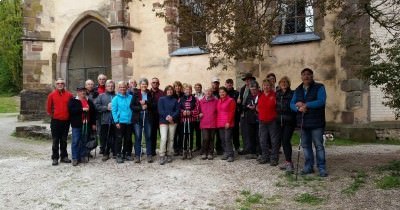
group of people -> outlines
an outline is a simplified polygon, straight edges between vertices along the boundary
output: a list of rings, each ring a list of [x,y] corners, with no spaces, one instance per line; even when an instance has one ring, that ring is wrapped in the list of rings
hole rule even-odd
[[[201,84],[197,82],[194,86],[176,81],[171,85],[167,85],[163,91],[159,89],[160,83],[159,78],[152,78],[150,82],[145,78],[140,79],[137,84],[133,79],[128,82],[108,80],[105,75],[98,75],[98,85],[94,86],[93,80],[87,80],[84,86],[78,87],[76,98],[65,89],[65,81],[61,78],[56,81],[56,89],[48,96],[47,111],[51,118],[51,128],[53,140],[53,165],[57,165],[58,161],[75,165],[88,162],[90,153],[85,146],[90,136],[96,135],[100,136],[100,151],[104,162],[114,157],[117,163],[128,161],[141,162],[144,155],[150,164],[156,155],[157,139],[160,133],[159,160],[160,165],[172,162],[174,156],[182,156],[182,159],[192,159],[194,151],[199,151],[202,160],[212,160],[217,155],[222,155],[221,159],[230,162],[235,160],[235,151],[249,159],[255,159],[261,164],[278,165],[280,148],[284,149],[285,162],[279,167],[292,174],[293,168],[291,138],[296,127],[300,128],[301,140],[305,161],[301,174],[314,173],[314,164],[313,143],[315,147],[317,167],[322,178],[327,176],[323,138],[325,123],[325,113],[326,93],[324,85],[314,81],[312,69],[306,68],[301,71],[302,83],[293,91],[290,80],[286,75],[280,79],[277,86],[275,74],[271,73],[262,81],[261,88],[253,75],[249,72],[242,78],[246,85],[235,91],[233,79],[227,79],[224,86],[220,86],[219,78],[213,78],[210,87],[205,88],[204,92]],[[68,157],[66,148],[69,124],[72,128],[72,162]],[[243,141],[242,149],[240,149],[240,131]],[[142,145],[142,134],[145,139],[145,151]]]

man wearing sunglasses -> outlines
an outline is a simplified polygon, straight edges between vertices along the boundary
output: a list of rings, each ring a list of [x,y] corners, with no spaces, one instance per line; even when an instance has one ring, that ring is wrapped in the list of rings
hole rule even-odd
[[[58,161],[60,158],[60,162],[67,163],[71,163],[71,161],[68,157],[67,148],[67,138],[70,124],[69,117],[68,106],[68,102],[73,96],[69,91],[65,90],[65,82],[63,78],[59,78],[55,81],[56,89],[49,94],[47,100],[47,105],[46,110],[48,114],[51,118],[51,123],[50,125],[53,143],[52,146],[52,166],[58,165]]]
[[[153,100],[154,105],[153,106],[154,108],[152,114],[154,115],[152,116],[151,135],[150,137],[152,145],[152,155],[154,156],[156,155],[157,139],[157,134],[159,130],[159,119],[158,106],[157,108],[159,98],[165,95],[163,91],[159,89],[160,83],[158,78],[154,77],[151,82],[151,90],[150,90]]]

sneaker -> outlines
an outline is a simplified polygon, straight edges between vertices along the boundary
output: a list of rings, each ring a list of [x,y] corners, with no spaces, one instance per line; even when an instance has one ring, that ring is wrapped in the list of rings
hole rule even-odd
[[[138,163],[142,162],[141,161],[141,160],[140,156],[136,156],[135,161],[133,162]]]
[[[234,160],[234,158],[232,157],[228,157],[227,162],[233,162]]]
[[[225,155],[223,155],[221,159],[222,160],[228,160],[228,157]]]
[[[127,161],[133,161],[133,160],[132,156],[126,156],[125,159]]]
[[[172,156],[167,156],[167,158],[166,158],[168,163],[171,163],[173,159],[172,160]]]
[[[58,159],[53,159],[52,162],[53,167],[54,166],[58,165]]]
[[[108,160],[109,159],[110,159],[109,155],[104,155],[102,158],[102,160],[103,162]]]
[[[149,163],[153,163],[153,156],[152,155],[148,155],[147,158],[147,162]]]
[[[212,154],[208,156],[208,160],[213,160],[214,158],[214,156]]]
[[[271,160],[270,165],[271,166],[277,166],[278,164],[278,160]]]
[[[65,163],[71,163],[71,160],[67,157],[65,157],[61,159],[60,162]]]
[[[78,164],[78,160],[72,160],[72,166],[77,166]]]
[[[124,161],[122,157],[121,156],[117,156],[116,161],[116,162],[120,164],[120,163],[124,163]]]
[[[256,159],[258,161],[260,161],[262,158],[261,154],[260,156],[259,154]]]
[[[201,157],[202,160],[206,160],[207,159],[207,155],[204,155],[204,153]]]

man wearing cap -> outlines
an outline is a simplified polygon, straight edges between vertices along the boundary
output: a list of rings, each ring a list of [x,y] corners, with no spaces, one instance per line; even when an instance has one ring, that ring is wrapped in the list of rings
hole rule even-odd
[[[217,77],[213,77],[211,81],[211,88],[212,86],[213,95],[218,98],[219,98],[219,93],[220,79]]]
[[[53,144],[52,145],[52,165],[58,165],[58,160],[60,157],[60,162],[67,163],[71,163],[71,159],[68,159],[67,146],[67,139],[69,128],[70,123],[69,118],[68,106],[67,105],[69,100],[73,97],[71,93],[65,89],[65,82],[63,78],[59,78],[55,81],[56,89],[48,95],[46,108],[47,114],[51,117],[51,121],[50,125]]]
[[[239,93],[238,91],[234,89],[234,81],[231,79],[227,79],[225,82],[225,86],[228,92],[227,91],[228,96],[234,99],[234,100],[236,104],[235,117],[235,122],[232,135],[233,137],[233,144],[236,152],[237,150],[238,154],[242,154],[242,151],[240,151],[239,131],[240,111],[239,104],[237,104],[238,99],[239,97]]]
[[[76,166],[80,163],[88,163],[88,152],[86,148],[86,144],[91,135],[92,131],[96,131],[96,113],[93,102],[87,99],[87,89],[83,86],[77,88],[77,95],[75,98],[71,98],[68,103],[68,108],[70,115],[70,119],[72,131],[72,141],[71,145],[72,161],[72,165]]]
[[[301,172],[302,175],[314,173],[314,156],[312,146],[314,144],[316,151],[317,168],[318,168],[320,177],[324,177],[328,176],[326,169],[325,151],[323,143],[323,135],[325,128],[325,116],[326,94],[325,88],[323,84],[315,82],[313,78],[313,70],[306,68],[301,71],[301,78],[303,82],[295,90],[290,106],[293,111],[297,112],[297,126],[301,128],[301,144],[303,148],[305,161],[303,170]]]
[[[255,81],[257,79],[251,74],[253,73],[246,73],[242,79],[245,83],[241,88],[239,92],[239,98],[237,99],[237,103],[239,108],[240,118],[240,126],[242,135],[243,143],[243,147],[244,151],[241,153],[244,154],[248,153],[250,149],[249,146],[249,141],[248,136],[249,136],[247,132],[248,130],[246,126],[248,126],[244,119],[244,115],[243,108],[245,105],[248,96],[250,96],[250,85],[251,81]]]

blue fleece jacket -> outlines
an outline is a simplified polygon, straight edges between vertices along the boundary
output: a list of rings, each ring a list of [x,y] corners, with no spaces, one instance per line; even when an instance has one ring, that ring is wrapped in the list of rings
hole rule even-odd
[[[166,124],[170,123],[165,118],[169,115],[173,117],[175,123],[176,122],[178,121],[179,114],[180,112],[178,107],[178,103],[176,98],[172,96],[164,96],[160,98],[158,102],[158,110],[160,117],[160,124]]]
[[[132,99],[132,95],[128,94],[124,95],[118,94],[112,100],[111,105],[112,103],[112,114],[115,124],[119,123],[130,124],[132,123],[132,111],[130,108],[130,104]]]

